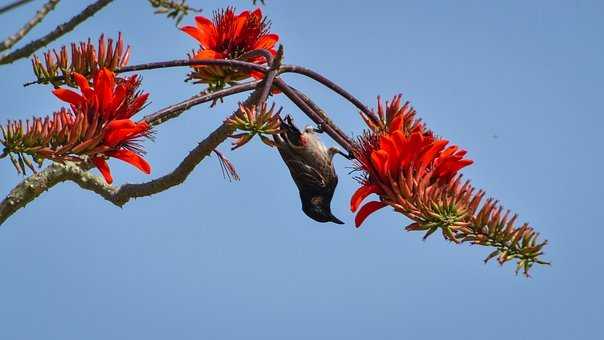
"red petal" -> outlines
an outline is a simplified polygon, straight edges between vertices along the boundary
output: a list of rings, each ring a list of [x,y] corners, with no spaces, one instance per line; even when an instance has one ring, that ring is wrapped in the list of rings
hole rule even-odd
[[[262,18],[262,14],[261,7],[260,9],[259,7],[255,9],[251,14],[251,15],[257,19],[261,19]]]
[[[257,49],[272,49],[276,43],[279,39],[279,36],[276,34],[268,34],[264,36],[263,36],[256,42],[255,47]]]
[[[410,159],[413,156],[409,149],[409,143],[407,138],[401,130],[398,130],[391,134],[393,140],[399,153],[399,167],[405,167],[409,165]]]
[[[121,85],[117,86],[113,94],[113,97],[111,105],[108,109],[111,112],[118,113],[116,112],[118,108],[122,103],[126,97],[128,89],[125,86]],[[114,114],[114,118],[118,118],[116,114]]]
[[[373,193],[378,193],[379,189],[377,185],[370,184],[366,184],[357,189],[351,198],[351,211],[354,212],[358,209],[359,206],[366,197]]]
[[[195,19],[198,32],[194,37],[200,44],[202,48],[207,49],[212,49],[216,47],[217,41],[217,30],[215,25],[208,18],[201,16],[197,16]]]
[[[120,113],[122,114],[116,115],[115,119],[127,119],[131,117],[139,111],[148,99],[149,95],[148,93],[144,93],[135,99],[133,103],[125,110],[124,110]]]
[[[90,87],[86,88],[82,88],[81,90],[82,94],[86,99],[88,103],[89,106],[94,107],[98,107],[98,100],[94,88]]]
[[[238,15],[234,21],[231,39],[237,39],[246,25],[250,16],[249,12],[248,11],[244,11]]]
[[[132,120],[128,119],[122,119],[118,120],[114,120],[108,123],[106,127],[107,131],[110,131],[122,129],[128,129],[133,128],[137,125]]]
[[[378,150],[371,153],[371,160],[374,167],[380,176],[385,177],[387,177],[387,170],[388,154],[386,151],[382,150]]]
[[[79,94],[73,91],[68,89],[59,88],[57,89],[52,90],[52,93],[61,100],[75,106],[77,106],[85,102],[86,101],[84,97],[83,97]]]
[[[439,140],[432,143],[432,147],[425,152],[424,153],[421,158],[420,161],[419,169],[423,169],[432,161],[437,158],[438,154],[445,146],[448,142],[449,141],[442,139],[444,140]]]
[[[355,217],[355,225],[358,229],[361,225],[368,216],[374,212],[386,206],[387,206],[387,204],[383,202],[377,201],[371,201],[364,205],[359,211]]]
[[[113,90],[115,86],[115,76],[113,72],[103,67],[97,74],[95,78],[94,85],[98,100],[99,104],[99,108],[106,120],[113,119],[113,112],[109,112],[113,99]]]
[[[250,71],[249,73],[251,77],[253,77],[255,79],[260,80],[264,79],[264,73],[263,73],[259,71]]]
[[[202,33],[202,32],[198,27],[190,26],[185,26],[181,28],[180,29],[180,30],[186,33],[198,41],[202,48],[209,48],[208,37]]]
[[[93,156],[92,161],[94,164],[99,170],[105,179],[108,184],[112,184],[113,181],[109,167],[105,159],[101,157],[94,157]]]
[[[223,59],[225,56],[221,53],[217,52],[213,50],[204,50],[197,52],[195,55],[195,59]],[[205,65],[196,65],[198,66],[193,66],[196,67],[205,67]]]
[[[388,164],[390,173],[393,174],[400,172],[401,163],[400,158],[400,153],[396,146],[395,142],[389,137],[389,136],[385,135],[380,138],[380,148],[388,153]]]
[[[123,119],[121,120],[115,120],[110,122],[106,127],[106,131],[104,137],[104,144],[111,147],[115,147],[121,143],[144,132],[150,128],[147,122],[135,123],[128,119]]]
[[[87,78],[80,74],[76,72],[75,71],[72,75],[72,76],[76,82],[79,88],[82,90],[90,88],[90,86]]]
[[[107,153],[107,155],[121,160],[132,165],[147,174],[151,174],[151,168],[148,162],[140,156],[134,152],[126,149],[111,151]]]
[[[400,115],[396,117],[390,122],[389,131],[391,132],[399,130],[402,130],[403,126],[404,120],[402,115]]]

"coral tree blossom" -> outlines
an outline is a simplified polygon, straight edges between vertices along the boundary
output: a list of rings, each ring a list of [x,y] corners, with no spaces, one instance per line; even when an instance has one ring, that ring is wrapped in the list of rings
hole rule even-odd
[[[108,183],[112,183],[112,176],[106,160],[110,157],[117,158],[134,166],[147,174],[151,172],[151,167],[141,156],[144,150],[136,143],[139,138],[150,135],[150,126],[146,121],[136,122],[132,121],[131,117],[142,109],[149,95],[135,91],[141,83],[136,75],[125,79],[116,79],[115,74],[107,69],[102,69],[94,75],[92,87],[84,76],[76,73],[72,76],[80,89],[81,94],[64,88],[52,90],[54,94],[60,99],[70,104],[75,116],[80,116],[87,122],[88,131],[81,131],[75,126],[73,133],[80,133],[82,141],[90,144],[87,150],[86,154],[90,155],[92,161],[100,171]]]
[[[389,205],[394,197],[398,198],[396,192],[400,190],[400,183],[410,180],[431,183],[439,182],[444,183],[450,181],[462,167],[470,165],[472,161],[464,158],[467,152],[453,145],[448,145],[449,141],[437,137],[420,122],[414,118],[415,112],[408,103],[401,107],[400,102],[401,97],[397,95],[385,111],[380,101],[378,108],[378,122],[371,121],[370,117],[364,116],[371,129],[358,141],[355,154],[360,168],[366,175],[361,186],[353,195],[351,201],[351,211],[359,211],[354,221],[358,228],[372,212]],[[371,201],[359,208],[363,200],[371,194],[378,194],[382,199],[378,201]]]
[[[355,143],[353,152],[356,159],[356,168],[363,174],[358,178],[362,186],[351,196],[351,211],[357,212],[355,223],[358,228],[370,214],[386,206],[390,206],[413,221],[405,228],[410,231],[425,231],[425,238],[440,229],[445,239],[458,243],[466,242],[496,248],[486,257],[485,262],[494,257],[501,264],[516,258],[516,272],[523,271],[526,276],[534,263],[549,264],[540,258],[547,241],[539,241],[536,231],[526,223],[518,227],[514,224],[517,218],[491,198],[484,200],[485,191],[473,189],[469,181],[462,181],[458,171],[473,163],[465,157],[467,152],[437,136],[415,117],[415,112],[407,102],[401,106],[400,95],[384,106],[379,99],[377,113],[361,114],[369,128]],[[361,205],[365,199],[375,193],[379,199]]]
[[[268,49],[273,55],[277,54],[274,47],[279,38],[277,34],[269,33],[270,24],[259,8],[251,12],[246,11],[236,14],[233,8],[229,7],[223,10],[215,12],[211,20],[201,15],[195,18],[196,26],[185,26],[180,29],[188,34],[199,42],[201,49],[194,54],[193,59],[241,59],[260,64],[264,62],[263,58],[258,56],[246,57],[245,53],[258,49]],[[251,76],[259,78],[263,75],[257,72],[242,72],[217,66],[195,66],[195,71],[189,77],[211,84],[217,82],[226,83],[241,80]]]

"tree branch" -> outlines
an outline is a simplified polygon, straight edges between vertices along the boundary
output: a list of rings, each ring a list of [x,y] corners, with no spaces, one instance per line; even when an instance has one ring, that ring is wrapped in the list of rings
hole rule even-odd
[[[253,63],[238,60],[226,59],[176,59],[178,60],[163,61],[127,66],[113,70],[116,74],[136,71],[175,67],[206,65],[214,65],[227,67],[240,68],[246,70],[253,70],[265,73],[267,72],[267,67]],[[59,76],[57,77],[40,79],[23,84],[24,87],[48,81],[60,80],[64,79],[64,76]]]
[[[184,59],[180,60],[176,60],[156,62],[127,66],[114,70],[115,73],[120,73],[144,70],[148,70],[161,68],[178,67],[186,66],[207,65],[215,65],[232,67],[237,68],[241,68],[245,70],[255,70],[263,73],[267,72],[267,67],[254,63],[231,59]]]
[[[0,56],[0,64],[8,64],[22,58],[26,58],[33,54],[37,50],[43,47],[67,33],[102,9],[104,7],[114,0],[99,0],[86,7],[83,11],[66,22],[58,26],[52,31],[46,35],[38,39],[33,41],[22,47],[8,54]]]
[[[324,76],[312,70],[305,67],[294,65],[283,65],[280,69],[280,73],[288,73],[288,72],[301,74],[306,76],[322,84],[340,95],[346,99],[354,105],[376,123],[379,121],[375,114],[366,106],[358,99],[344,89],[340,86],[335,83]]]
[[[322,118],[320,113],[317,112],[290,87],[281,79],[277,78],[275,81],[275,85],[314,122],[322,127],[327,134],[350,154],[352,154],[352,143],[349,138],[329,121]]]
[[[197,95],[179,103],[169,106],[154,113],[146,116],[143,119],[153,126],[156,126],[179,116],[183,112],[194,106],[242,92],[249,91],[256,88],[261,81],[252,81],[238,85],[232,86],[228,88],[210,93]]]
[[[29,31],[44,19],[46,15],[54,9],[60,0],[49,0],[35,15],[32,19],[25,24],[21,29],[11,36],[10,36],[0,43],[0,51],[6,50],[10,48],[27,35]]]
[[[352,145],[353,143],[350,137],[345,133],[334,123],[331,120],[324,110],[322,109],[307,96],[303,92],[291,86],[290,87],[306,104],[311,109],[322,119],[321,127],[324,128],[327,126],[331,127],[334,131],[336,133],[348,144]],[[348,155],[344,155],[349,159],[353,159],[355,157],[350,153]]]
[[[18,0],[1,7],[0,8],[0,14],[2,14],[18,7],[32,1],[33,0]]]

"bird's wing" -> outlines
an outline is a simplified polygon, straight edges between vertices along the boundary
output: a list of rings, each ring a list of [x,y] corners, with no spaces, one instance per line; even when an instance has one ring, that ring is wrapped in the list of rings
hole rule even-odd
[[[318,171],[312,167],[299,160],[293,159],[284,160],[290,170],[290,172],[296,183],[303,183],[309,187],[308,189],[321,190],[327,186],[327,182],[323,175]]]

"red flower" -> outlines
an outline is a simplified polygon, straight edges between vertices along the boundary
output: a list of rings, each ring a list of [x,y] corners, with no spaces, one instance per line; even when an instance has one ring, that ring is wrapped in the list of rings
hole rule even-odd
[[[199,42],[201,49],[194,55],[194,59],[239,59],[247,52],[257,49],[268,49],[273,55],[277,54],[274,47],[279,38],[277,34],[269,33],[270,22],[263,15],[259,8],[252,12],[246,11],[236,15],[233,8],[229,7],[224,10],[215,12],[211,20],[202,16],[196,16],[196,26],[185,26],[180,29],[191,36]],[[261,78],[263,74],[256,72],[241,72],[234,70],[226,70],[222,67],[212,66],[195,66],[196,72],[192,73],[191,78],[198,79],[202,82],[211,83],[219,81],[228,82],[244,79],[250,76]],[[245,58],[248,61],[260,64],[264,62],[263,57]]]
[[[473,163],[471,160],[464,159],[466,151],[460,149],[456,146],[447,146],[448,141],[438,138],[419,121],[415,119],[415,112],[406,102],[401,108],[400,103],[401,97],[397,95],[385,110],[378,97],[377,122],[364,115],[362,115],[372,131],[367,133],[357,142],[355,154],[358,165],[358,169],[365,173],[363,184],[353,195],[351,199],[351,211],[356,212],[363,200],[373,193],[379,195],[381,200],[369,202],[360,209],[355,219],[355,223],[358,228],[370,214],[390,204],[393,198],[400,189],[397,183],[409,179],[431,183],[446,183],[452,179],[460,169]]]
[[[386,102],[385,107],[379,100],[377,112],[362,115],[369,128],[354,144],[353,151],[356,161],[356,168],[363,174],[359,179],[362,185],[351,197],[351,211],[356,212],[355,223],[358,228],[370,214],[388,205],[411,220],[405,229],[409,231],[424,231],[424,239],[440,229],[445,239],[457,243],[469,242],[473,244],[497,248],[486,257],[485,262],[494,257],[501,264],[516,259],[516,273],[522,270],[526,276],[534,263],[549,264],[540,258],[547,241],[539,241],[537,232],[526,223],[516,226],[516,215],[505,209],[493,198],[485,199],[485,192],[474,188],[469,181],[463,181],[458,171],[474,162],[464,158],[467,152],[436,136],[415,118],[415,110],[407,103],[400,105],[401,96],[397,96],[391,103]],[[374,193],[379,199],[361,205],[364,200]]]
[[[74,72],[73,77],[80,89],[81,94],[68,89],[60,88],[52,91],[60,99],[70,104],[73,112],[77,115],[83,115],[89,127],[90,136],[83,136],[82,139],[95,140],[94,133],[100,128],[99,142],[92,149],[87,152],[108,183],[112,184],[112,177],[106,161],[107,157],[114,157],[126,162],[149,174],[151,170],[150,165],[140,156],[144,152],[137,142],[141,137],[148,136],[150,132],[150,126],[146,121],[134,122],[130,119],[134,114],[141,110],[149,95],[135,91],[141,83],[135,75],[125,79],[116,79],[114,73],[107,69],[101,69],[94,77],[92,87],[84,76]]]
[[[358,156],[361,167],[368,175],[367,180],[353,195],[351,201],[351,211],[356,211],[363,200],[371,194],[386,195],[398,189],[393,184],[398,182],[407,175],[421,181],[446,183],[452,179],[460,169],[473,163],[471,160],[464,159],[466,151],[460,149],[456,146],[446,146],[449,142],[443,139],[437,139],[420,131],[416,131],[406,136],[400,129],[392,133],[381,135],[379,139],[379,144],[365,150],[365,154]],[[385,206],[384,202],[370,202],[357,213],[355,221],[357,227],[361,225],[368,215]]]

